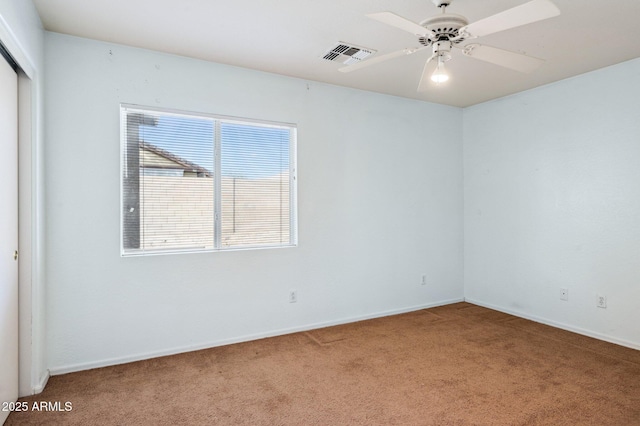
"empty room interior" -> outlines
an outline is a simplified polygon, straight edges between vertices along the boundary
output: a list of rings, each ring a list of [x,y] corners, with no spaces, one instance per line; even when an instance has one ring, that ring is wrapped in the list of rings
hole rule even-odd
[[[0,0],[1,185],[0,425],[34,424],[489,425],[640,425],[640,42],[640,1],[580,2],[569,0],[356,0],[347,2],[296,0]]]

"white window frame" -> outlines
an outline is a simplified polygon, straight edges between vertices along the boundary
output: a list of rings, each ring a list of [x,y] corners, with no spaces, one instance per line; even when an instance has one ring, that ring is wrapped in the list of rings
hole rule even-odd
[[[169,254],[202,253],[296,247],[298,243],[297,190],[297,125],[293,123],[271,121],[205,113],[121,103],[120,108],[120,249],[121,257],[151,256]],[[124,179],[128,171],[126,164],[127,140],[126,119],[128,111],[156,113],[183,117],[204,118],[214,120],[214,139],[213,143],[214,159],[214,218],[214,248],[196,249],[191,248],[187,249],[174,248],[166,249],[124,249]],[[223,247],[221,243],[221,224],[222,220],[221,209],[221,143],[220,126],[221,122],[238,124],[255,125],[263,127],[284,128],[289,129],[290,134],[289,151],[289,198],[290,202],[289,221],[290,242],[286,244]]]

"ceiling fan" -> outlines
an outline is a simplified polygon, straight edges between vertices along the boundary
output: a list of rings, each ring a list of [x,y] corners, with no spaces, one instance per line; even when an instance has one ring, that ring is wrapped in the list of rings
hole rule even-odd
[[[412,54],[431,47],[432,53],[425,65],[417,91],[423,91],[428,88],[430,80],[438,84],[448,81],[449,76],[445,69],[445,63],[451,59],[452,48],[460,48],[465,56],[481,60],[524,73],[532,72],[542,64],[545,60],[509,51],[475,43],[462,45],[463,42],[484,36],[557,16],[561,13],[556,5],[549,0],[534,0],[480,20],[470,24],[464,16],[445,12],[453,0],[431,0],[441,10],[441,14],[427,18],[418,24],[391,12],[382,12],[365,15],[370,18],[411,33],[418,37],[420,47],[407,48],[340,68],[340,72],[350,72],[395,58]]]

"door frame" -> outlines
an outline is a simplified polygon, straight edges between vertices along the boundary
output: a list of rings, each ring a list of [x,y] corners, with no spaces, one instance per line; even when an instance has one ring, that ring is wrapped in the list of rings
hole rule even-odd
[[[44,220],[43,216],[44,196],[44,186],[42,132],[43,121],[41,111],[41,76],[36,73],[36,69],[16,36],[0,14],[0,42],[18,65],[18,139],[18,244],[20,251],[18,269],[19,349],[19,396],[25,396],[41,393],[50,375],[45,366],[44,355],[45,332],[44,323],[45,310],[44,293]]]
[[[18,156],[18,79],[15,62],[1,45],[0,58],[2,101],[0,122],[2,123],[0,147],[0,154],[2,158],[0,190],[2,207],[0,212],[2,252],[0,278],[1,283],[0,332],[2,339],[0,343],[0,396],[3,407],[0,413],[0,423],[4,423],[10,413],[3,404],[16,402],[19,394],[19,336],[18,261]]]

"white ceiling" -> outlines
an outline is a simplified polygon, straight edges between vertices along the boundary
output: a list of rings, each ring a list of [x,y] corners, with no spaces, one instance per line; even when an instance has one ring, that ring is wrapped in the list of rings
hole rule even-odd
[[[366,13],[390,11],[416,22],[440,13],[430,0],[92,0],[34,0],[45,28],[51,31],[149,49],[316,81],[455,106],[467,106],[518,92],[631,59],[640,57],[640,0],[597,1],[593,0],[553,0],[562,13],[558,17],[479,38],[476,42],[545,59],[546,63],[532,74],[523,74],[463,56],[458,50],[446,65],[452,77],[449,82],[419,93],[416,89],[430,49],[345,74],[337,71],[342,64],[323,60],[322,55],[339,41],[375,49],[380,55],[408,47],[419,47],[416,36],[365,17]],[[471,22],[522,4],[528,0],[454,0],[446,12],[464,15]]]

